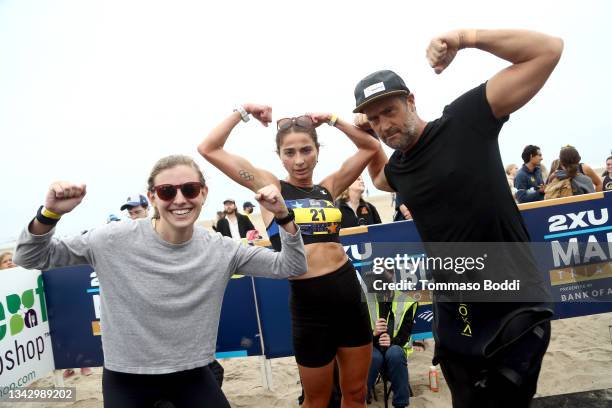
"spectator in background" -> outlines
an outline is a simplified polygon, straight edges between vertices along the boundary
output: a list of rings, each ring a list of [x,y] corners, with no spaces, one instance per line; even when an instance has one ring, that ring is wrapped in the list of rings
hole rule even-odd
[[[254,210],[254,205],[249,201],[243,203],[243,213],[248,216],[250,217]]]
[[[390,381],[393,395],[392,405],[396,408],[409,406],[409,378],[407,358],[413,351],[412,346],[412,330],[418,306],[418,302],[408,296],[405,292],[397,291],[378,291],[372,290],[373,280],[379,280],[388,284],[394,282],[393,272],[386,271],[379,275],[366,275],[365,279],[369,288],[366,298],[373,332],[373,349],[368,378],[368,385],[367,402],[370,403],[373,395],[373,389],[379,373],[383,372]]]
[[[363,199],[363,194],[365,190],[365,185],[361,175],[343,192],[339,196],[335,204],[340,210],[342,214],[341,228],[346,228],[364,225],[380,224],[381,220],[378,212],[375,206]]]
[[[2,270],[16,267],[16,264],[14,264],[12,259],[13,257],[13,253],[9,251],[7,251],[0,254],[0,270]]]
[[[523,149],[522,158],[524,163],[521,169],[516,174],[514,182],[514,186],[517,190],[515,196],[518,203],[532,202],[536,201],[543,200],[544,196],[544,184],[541,172],[540,165],[543,159],[542,154],[539,147],[532,145],[528,145]]]
[[[216,232],[219,232],[217,228],[218,222],[225,217],[225,215],[224,211],[217,211],[216,214],[216,216],[214,220],[212,225],[212,229]]]
[[[570,179],[573,195],[578,195],[596,192],[596,181],[601,185],[601,180],[587,164],[580,163],[581,157],[578,152],[574,147],[568,145],[562,148],[559,155],[559,168],[551,179],[551,182],[558,180]],[[594,181],[592,177],[587,176],[585,173],[592,173],[596,180]]]
[[[543,163],[540,163],[539,168],[540,166],[540,171],[542,175],[542,180],[546,180],[549,176],[549,173],[547,168],[546,167]]]
[[[148,201],[144,195],[136,194],[138,195],[129,196],[126,201],[126,203],[121,206],[120,209],[122,211],[127,209],[130,219],[146,218],[148,215]]]
[[[587,176],[591,181],[596,191],[602,191],[603,187],[603,184],[601,179],[589,165],[580,162],[581,157],[576,148],[570,145],[567,145],[561,149],[559,154],[560,168],[566,170],[569,176],[572,177],[574,165],[576,166],[577,174]]]
[[[113,214],[110,214],[107,218],[106,222],[107,224],[113,222],[118,222],[122,220],[117,216]]]
[[[606,171],[602,174],[603,180],[602,187],[603,191],[612,191],[612,156],[609,156],[606,160]]]
[[[549,184],[552,180],[553,179],[556,172],[559,168],[560,163],[558,158],[557,157],[551,164],[551,168],[550,173],[547,178],[546,180],[546,184]]]
[[[517,190],[514,186],[514,180],[516,175],[518,171],[518,166],[513,163],[506,166],[505,170],[509,187],[512,193],[512,195],[514,198]]]
[[[248,216],[238,213],[234,199],[228,198],[223,202],[224,206],[224,211],[225,217],[221,219],[217,222],[217,231],[223,235],[231,238],[235,240],[239,240],[246,237],[247,231],[255,229]]]

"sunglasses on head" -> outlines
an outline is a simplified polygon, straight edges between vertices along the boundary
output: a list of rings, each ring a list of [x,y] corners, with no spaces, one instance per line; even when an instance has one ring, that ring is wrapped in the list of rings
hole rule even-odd
[[[310,117],[305,115],[300,116],[292,118],[284,118],[277,121],[277,130],[282,131],[290,128],[295,125],[295,126],[300,127],[306,129],[310,129],[314,127],[314,123]]]
[[[187,199],[193,199],[197,197],[200,193],[202,189],[202,184],[199,182],[189,182],[182,184],[177,185],[165,184],[154,186],[150,191],[155,192],[160,199],[165,201],[169,201],[175,198],[179,189],[180,189],[183,196]]]

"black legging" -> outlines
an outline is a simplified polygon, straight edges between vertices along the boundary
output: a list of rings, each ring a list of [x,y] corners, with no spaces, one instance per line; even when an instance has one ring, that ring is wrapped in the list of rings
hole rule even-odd
[[[202,367],[173,373],[154,375],[120,373],[103,368],[102,386],[105,408],[161,407],[188,408],[192,407],[229,408],[230,406],[226,398],[208,367]]]

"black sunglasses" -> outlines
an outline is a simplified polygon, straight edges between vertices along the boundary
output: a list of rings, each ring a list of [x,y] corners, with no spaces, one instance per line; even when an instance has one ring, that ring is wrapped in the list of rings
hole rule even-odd
[[[277,121],[277,130],[282,131],[290,128],[295,125],[295,126],[300,127],[306,129],[310,129],[314,128],[314,123],[310,117],[305,115],[300,116],[292,118],[284,118]]]
[[[150,191],[155,192],[160,199],[165,201],[169,201],[175,198],[179,189],[180,189],[183,196],[187,199],[193,199],[197,197],[200,193],[203,187],[200,182],[190,182],[182,184],[177,185],[165,184],[154,186]]]

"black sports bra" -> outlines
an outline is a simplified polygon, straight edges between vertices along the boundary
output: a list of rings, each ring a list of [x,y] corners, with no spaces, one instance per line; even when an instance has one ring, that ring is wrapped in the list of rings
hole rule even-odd
[[[342,218],[342,214],[340,210],[334,206],[333,199],[329,191],[324,187],[316,185],[309,189],[303,189],[292,185],[284,181],[280,181],[281,187],[281,193],[288,208],[292,209],[295,215],[295,223],[300,226],[301,234],[305,245],[308,244],[322,242],[339,242],[339,232]],[[274,219],[266,229],[272,245],[275,250],[280,251],[281,246],[278,227]]]

